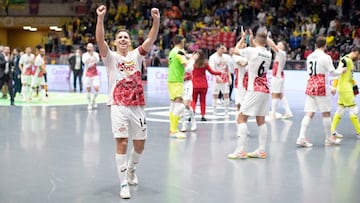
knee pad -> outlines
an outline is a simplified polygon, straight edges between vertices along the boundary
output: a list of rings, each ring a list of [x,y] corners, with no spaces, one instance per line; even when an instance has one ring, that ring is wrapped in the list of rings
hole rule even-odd
[[[185,109],[185,105],[182,103],[175,103],[174,105],[173,114],[177,116],[180,116],[184,110]]]
[[[355,106],[353,106],[349,108],[349,112],[350,116],[352,115],[356,115],[357,117],[358,112],[358,108],[355,104]]]
[[[336,114],[339,114],[340,116],[344,116],[343,115],[345,112],[345,108],[342,106],[338,106],[337,111],[336,109]]]

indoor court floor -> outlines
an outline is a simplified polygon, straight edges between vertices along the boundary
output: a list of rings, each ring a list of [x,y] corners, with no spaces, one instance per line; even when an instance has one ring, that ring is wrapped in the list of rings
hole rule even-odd
[[[200,116],[197,111],[198,129],[193,132],[187,132],[188,138],[183,140],[169,138],[168,132],[169,124],[167,120],[168,100],[164,93],[156,97],[147,90],[146,107],[148,131],[148,138],[144,153],[137,167],[137,175],[139,179],[139,185],[131,188],[131,200],[124,200],[119,197],[119,183],[115,168],[115,147],[111,129],[109,108],[103,103],[95,110],[88,111],[86,104],[68,105],[63,106],[57,105],[18,105],[14,107],[0,106],[0,203],[112,203],[125,202],[142,203],[146,202],[157,203],[210,203],[214,202],[235,203],[239,202],[264,203],[298,203],[323,202],[356,203],[360,202],[360,140],[356,139],[355,132],[347,114],[340,122],[338,131],[345,136],[340,146],[325,147],[322,120],[318,112],[309,126],[308,135],[314,145],[312,148],[298,148],[295,143],[298,135],[303,112],[304,92],[285,92],[295,117],[285,120],[279,119],[267,122],[268,133],[267,146],[268,159],[228,160],[227,155],[235,149],[236,139],[235,109],[233,105],[230,119],[223,119],[221,108],[216,118],[212,117],[211,100],[208,100],[207,122],[200,122]],[[248,124],[250,133],[248,151],[256,149],[258,141],[256,125],[252,117]]]

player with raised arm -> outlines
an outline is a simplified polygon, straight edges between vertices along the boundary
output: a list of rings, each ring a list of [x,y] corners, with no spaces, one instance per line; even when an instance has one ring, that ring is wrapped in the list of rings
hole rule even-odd
[[[241,105],[237,120],[238,126],[237,131],[238,141],[237,146],[234,152],[228,155],[228,159],[244,159],[248,157],[253,158],[266,158],[267,155],[265,150],[267,134],[267,129],[265,121],[265,117],[269,112],[269,92],[268,83],[266,75],[271,63],[272,56],[270,51],[265,47],[267,43],[267,34],[259,31],[256,35],[254,43],[255,47],[247,47],[239,50],[235,49],[235,51],[246,58],[248,62],[248,70],[244,77],[243,82],[246,92],[243,102]],[[248,132],[247,123],[249,116],[255,116],[259,131],[259,145],[257,149],[251,153],[247,153],[247,136]],[[242,32],[242,36],[238,44],[242,44],[246,36],[245,32]],[[250,33],[252,35],[251,30]]]
[[[116,143],[116,154],[115,158],[118,175],[120,182],[120,197],[126,199],[130,198],[129,184],[134,185],[138,184],[138,179],[135,173],[135,166],[139,161],[144,149],[145,141],[147,137],[147,128],[144,108],[145,104],[144,92],[141,77],[141,65],[146,55],[150,50],[157,38],[160,22],[160,14],[157,8],[151,8],[152,26],[145,41],[138,47],[130,52],[131,41],[129,32],[125,30],[118,30],[115,35],[114,43],[116,47],[116,51],[111,51],[105,40],[104,20],[106,12],[106,8],[103,4],[96,9],[97,14],[96,35],[97,44],[108,74],[109,87],[110,91],[109,100],[108,104],[111,108],[111,116],[112,130]],[[133,147],[130,153],[128,162],[127,153],[128,140],[130,137],[133,142]]]
[[[293,115],[291,111],[287,100],[283,93],[284,79],[284,70],[283,72],[286,62],[286,43],[283,41],[278,42],[276,46],[273,40],[268,37],[267,42],[270,47],[275,53],[275,57],[272,69],[271,91],[272,93],[271,111],[270,116],[273,120],[275,117],[277,110],[277,105],[280,101],[281,102],[285,111],[285,114],[281,117],[285,119],[293,117]]]

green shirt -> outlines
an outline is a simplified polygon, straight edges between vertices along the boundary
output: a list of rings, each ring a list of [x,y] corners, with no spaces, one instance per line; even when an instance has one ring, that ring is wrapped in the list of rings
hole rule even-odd
[[[174,47],[169,53],[168,61],[169,65],[168,74],[168,82],[183,82],[184,80],[185,69],[184,65],[186,65],[187,61],[185,56],[185,52],[182,50],[176,47]]]

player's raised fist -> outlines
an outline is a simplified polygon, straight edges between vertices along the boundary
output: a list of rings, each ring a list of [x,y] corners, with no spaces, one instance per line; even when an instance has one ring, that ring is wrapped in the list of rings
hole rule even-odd
[[[96,11],[98,16],[104,16],[106,12],[106,7],[104,5],[100,5],[97,9]]]
[[[151,16],[154,18],[160,18],[160,13],[158,8],[152,8],[151,11]]]

